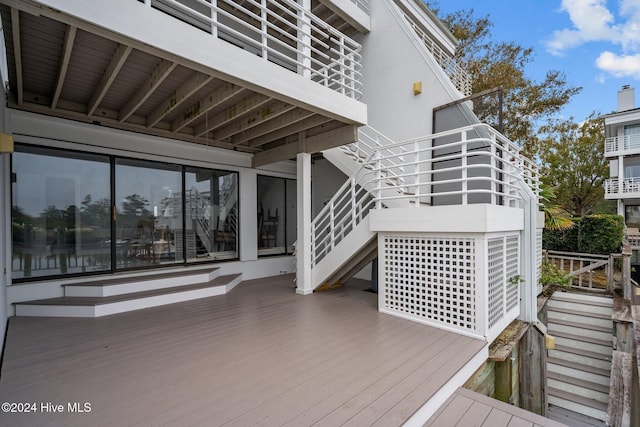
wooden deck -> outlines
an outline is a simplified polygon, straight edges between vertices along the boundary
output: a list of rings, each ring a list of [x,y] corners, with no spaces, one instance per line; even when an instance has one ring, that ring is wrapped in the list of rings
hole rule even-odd
[[[563,424],[507,404],[466,389],[460,388],[441,407],[437,413],[432,416],[424,427],[453,426],[460,427],[561,427],[565,425]]]
[[[0,413],[0,426],[62,425],[66,426],[233,425],[400,425],[409,418],[484,346],[484,342],[379,313],[375,295],[365,291],[362,283],[304,297],[295,294],[291,275],[245,282],[227,295],[94,319],[14,317],[10,319],[0,385],[0,402],[35,403],[37,412],[24,414]],[[70,413],[68,405],[90,403],[90,412]],[[62,413],[47,412],[46,403],[63,406]]]

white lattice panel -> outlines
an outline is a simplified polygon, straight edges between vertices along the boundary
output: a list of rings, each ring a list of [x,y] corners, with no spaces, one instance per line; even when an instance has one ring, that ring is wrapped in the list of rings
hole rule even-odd
[[[489,327],[493,326],[503,317],[504,311],[504,286],[505,280],[504,273],[504,238],[499,238],[489,239],[487,244],[488,266],[488,323]]]
[[[475,240],[471,238],[392,236],[382,236],[379,251],[381,262],[379,298],[381,310],[396,313],[422,321],[439,323],[452,328],[476,332],[477,324],[475,256]]]
[[[519,236],[517,235],[506,237],[506,276],[508,281],[511,278],[518,277],[520,276],[519,269]],[[519,283],[506,283],[506,308],[509,310],[517,306],[519,301]]]

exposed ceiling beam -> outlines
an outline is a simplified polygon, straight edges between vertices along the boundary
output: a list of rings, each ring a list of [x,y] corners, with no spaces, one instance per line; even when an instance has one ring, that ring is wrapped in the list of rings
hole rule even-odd
[[[63,50],[60,61],[58,76],[50,108],[55,109],[57,105],[64,84],[73,47],[75,38],[77,31],[77,27],[68,25],[66,28]]]
[[[214,141],[202,137],[198,138],[186,133],[174,133],[167,129],[152,128],[150,129],[146,127],[144,118],[136,116],[138,123],[131,121],[121,123],[117,119],[117,112],[112,110],[104,110],[106,114],[98,118],[101,126],[109,127],[117,129],[147,134],[171,139],[185,141],[215,147],[252,153],[258,152],[260,150],[246,147],[234,147],[232,144],[221,141]],[[56,112],[56,117],[93,124],[96,118],[87,116],[86,113],[67,108],[68,101],[62,100]],[[21,109],[35,113],[49,115],[51,112],[48,101],[45,105],[25,101]],[[78,104],[76,110],[84,110],[83,106]]]
[[[106,94],[132,51],[132,47],[124,45],[119,45],[108,66],[101,80],[88,105],[87,111],[87,115],[91,116],[98,107],[100,103]]]
[[[134,94],[120,111],[119,121],[123,122],[136,111],[173,71],[177,67],[177,63],[166,60],[162,60],[148,78],[145,83],[143,83],[135,94]]]
[[[147,118],[147,127],[152,127],[182,104],[187,99],[211,81],[213,80],[213,77],[197,72],[179,88],[170,94],[170,96],[157,107]]]
[[[247,114],[273,100],[268,96],[256,93],[236,103],[222,112],[217,114],[194,128],[194,136],[200,136],[219,127],[227,124],[237,119],[242,115]]]
[[[224,84],[202,99],[193,105],[171,123],[171,129],[173,132],[177,132],[212,109],[218,106],[224,102],[242,93],[245,89],[230,83],[224,83]]]
[[[252,164],[254,168],[294,158],[300,152],[314,153],[338,146],[351,143],[357,140],[357,125],[347,125],[320,134],[305,138],[304,147],[300,147],[297,141],[268,150],[254,154]]]
[[[16,87],[18,106],[23,106],[24,98],[22,59],[21,46],[20,30],[19,17],[20,11],[15,8],[11,8],[11,17],[14,53],[16,72],[16,79],[17,89]]]
[[[224,139],[241,132],[246,131],[255,127],[266,123],[296,108],[295,106],[279,101],[275,101],[255,111],[246,117],[243,118],[228,125],[216,130],[213,135],[213,139]]]
[[[242,144],[254,139],[279,130],[291,125],[292,124],[313,116],[315,113],[298,108],[296,108],[269,121],[245,131],[232,137],[231,142],[235,145]],[[281,137],[283,137],[292,133],[298,133],[296,132],[291,132]]]
[[[251,140],[248,146],[251,148],[256,148],[269,143],[288,136],[293,135],[306,130],[332,121],[332,119],[321,115],[316,115],[281,129]]]

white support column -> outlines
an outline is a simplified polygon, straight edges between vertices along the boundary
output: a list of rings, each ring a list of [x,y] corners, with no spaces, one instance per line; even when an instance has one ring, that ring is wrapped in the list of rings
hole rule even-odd
[[[520,191],[525,203],[524,212],[524,229],[522,233],[522,242],[521,263],[524,281],[520,286],[520,314],[519,319],[525,322],[533,323],[537,321],[537,303],[536,244],[537,210],[536,196],[524,182],[520,182],[521,187]]]
[[[299,153],[297,156],[297,232],[296,255],[296,293],[303,295],[311,294],[313,291],[311,279],[311,223],[312,219],[311,204],[311,155],[308,153]]]
[[[624,197],[623,193],[624,185],[625,174],[624,173],[624,155],[623,157],[622,155],[618,157],[618,189],[618,193],[619,197]],[[623,210],[624,212],[624,207]]]

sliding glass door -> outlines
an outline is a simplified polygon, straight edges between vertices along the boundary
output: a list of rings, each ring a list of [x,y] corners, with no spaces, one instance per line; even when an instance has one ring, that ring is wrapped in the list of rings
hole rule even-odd
[[[165,163],[17,144],[12,159],[12,279],[18,282],[49,277],[110,272],[220,260],[238,259],[239,212],[238,173]]]
[[[232,259],[237,257],[238,221],[238,182],[237,173],[197,168],[186,168],[185,179],[186,192],[185,197],[186,210],[185,215],[185,234],[187,238],[186,252],[188,261],[215,259]]]
[[[180,166],[162,164],[130,159],[116,159],[115,172],[115,198],[116,216],[115,231],[116,253],[116,268],[120,269],[181,262],[184,258],[182,246],[183,232],[182,205],[182,174]]]
[[[111,231],[110,161],[108,156],[71,152],[61,152],[44,148],[17,146],[12,158],[12,278],[16,279],[92,272],[109,271],[111,267],[110,243]]]

